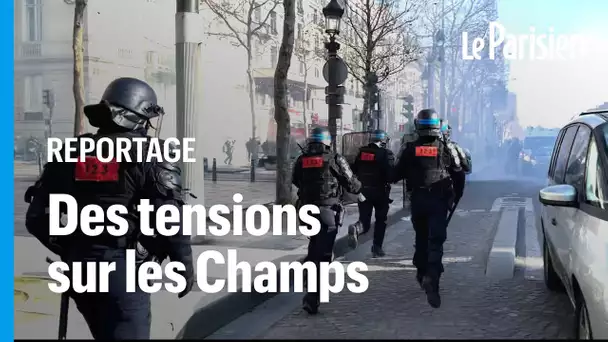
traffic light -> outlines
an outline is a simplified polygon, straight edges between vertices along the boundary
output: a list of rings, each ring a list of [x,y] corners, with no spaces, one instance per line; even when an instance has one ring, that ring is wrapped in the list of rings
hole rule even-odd
[[[377,102],[378,104],[379,99],[379,95],[376,86],[376,89],[373,89],[370,93],[370,106],[372,109]]]
[[[48,107],[53,107],[54,105],[54,96],[53,92],[49,89],[45,89],[44,91],[43,89],[43,104]]]
[[[50,91],[48,90],[43,90],[43,103],[44,105],[48,105],[50,102]]]
[[[403,109],[404,115],[407,119],[412,119],[414,114],[414,109],[413,100],[414,102],[413,96],[409,95],[407,95],[404,99]]]

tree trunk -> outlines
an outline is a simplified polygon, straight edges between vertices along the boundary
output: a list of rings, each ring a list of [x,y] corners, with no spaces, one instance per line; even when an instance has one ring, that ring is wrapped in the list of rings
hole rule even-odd
[[[284,12],[283,33],[282,42],[279,51],[279,55],[274,77],[274,94],[275,120],[277,124],[276,138],[277,146],[277,155],[276,204],[284,204],[291,203],[291,181],[289,156],[290,134],[290,119],[288,111],[288,105],[286,97],[287,93],[287,87],[286,83],[293,53],[294,37],[295,15],[295,0],[283,0]]]
[[[251,34],[248,34],[247,41],[247,83],[249,87],[249,109],[251,112],[251,138],[253,142],[251,149],[251,156],[253,160],[253,167],[257,166],[258,156],[258,145],[256,137],[256,130],[257,126],[255,112],[255,80],[253,77],[253,55],[251,51],[253,47],[252,42],[252,38]],[[249,159],[248,162],[252,162]]]
[[[75,137],[84,133],[84,48],[83,44],[84,22],[84,15],[87,4],[87,0],[76,0],[74,12],[73,33],[73,40],[72,44],[73,52],[73,92],[75,104],[74,129],[73,132]]]
[[[308,85],[307,81],[308,73],[308,66],[306,62],[305,64],[304,79],[304,95],[303,116],[303,120],[305,131],[304,130],[305,138],[308,139],[309,132],[307,118],[308,95]]]
[[[255,81],[253,77],[252,60],[252,56],[250,50],[248,52],[248,65],[247,72],[249,95],[249,100],[251,116],[251,137],[253,142],[252,151],[252,157],[255,165],[257,163],[258,155],[258,146],[256,138],[256,120],[255,97]]]

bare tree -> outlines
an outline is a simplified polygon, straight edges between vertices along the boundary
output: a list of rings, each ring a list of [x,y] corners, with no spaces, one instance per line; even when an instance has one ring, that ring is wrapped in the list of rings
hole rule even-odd
[[[346,47],[343,54],[351,76],[365,87],[368,75],[376,72],[380,72],[378,83],[382,83],[388,78],[401,72],[411,62],[417,59],[419,50],[414,41],[410,39],[410,25],[415,22],[419,7],[420,1],[414,0],[355,0],[346,2],[345,35],[341,41]],[[364,88],[364,99],[363,112],[368,114],[369,100],[369,89]]]
[[[72,44],[73,54],[73,92],[75,104],[74,129],[73,130],[74,135],[77,136],[84,133],[84,48],[83,44],[84,22],[84,16],[88,1],[89,0],[75,0]]]
[[[445,85],[446,101],[447,109],[456,106],[461,101],[467,87],[474,79],[480,68],[486,68],[487,64],[480,61],[468,61],[463,59],[462,50],[462,33],[467,32],[469,37],[487,37],[488,31],[488,22],[495,18],[493,2],[486,0],[443,0],[443,6],[436,6],[440,3],[435,0],[427,0],[423,16],[423,26],[426,36],[431,37],[442,28],[444,29],[445,50],[443,55],[446,79]]]
[[[272,35],[277,32],[270,32],[275,29],[268,23],[272,18],[273,15],[276,21],[276,14],[275,10],[280,3],[280,0],[238,0],[234,1],[222,0],[201,0],[215,15],[217,19],[228,29],[228,32],[210,32],[209,35],[218,37],[221,39],[227,39],[235,46],[241,47],[245,50],[247,57],[247,69],[249,100],[251,115],[251,136],[252,140],[256,140],[255,81],[253,75],[253,64],[256,44],[262,44],[266,43],[272,39]],[[253,144],[254,148],[253,153],[254,160],[257,160],[257,144]],[[268,11],[264,14],[261,12]]]
[[[277,140],[277,168],[276,191],[276,204],[286,204],[291,203],[291,181],[289,155],[291,124],[288,110],[287,91],[287,79],[294,48],[295,14],[295,0],[283,0],[284,14],[282,42],[279,51],[277,64],[274,76],[274,105],[275,109],[274,114],[277,125],[276,142]]]
[[[313,66],[315,61],[323,58],[324,51],[320,51],[315,45],[323,30],[319,27],[318,22],[310,21],[304,25],[304,29],[298,33],[298,39],[294,48],[294,53],[298,59],[303,65],[303,81],[304,85],[303,88],[304,96],[303,121],[305,129],[305,138],[308,138],[307,106],[308,104],[308,78],[309,72]]]

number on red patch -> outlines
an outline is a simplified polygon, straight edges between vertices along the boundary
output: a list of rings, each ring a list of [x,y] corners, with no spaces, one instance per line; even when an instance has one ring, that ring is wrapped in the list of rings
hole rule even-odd
[[[359,158],[363,161],[374,161],[375,159],[375,154],[371,153],[363,152],[361,154],[361,158]]]
[[[96,157],[90,156],[86,156],[84,161],[77,162],[75,168],[75,181],[102,182],[117,182],[119,179],[119,163],[114,160],[107,162],[101,162]]]
[[[420,157],[436,157],[438,154],[438,148],[434,146],[417,146],[415,150],[415,156]]]
[[[321,157],[306,157],[302,159],[302,167],[305,168],[319,168],[323,167],[323,158]]]

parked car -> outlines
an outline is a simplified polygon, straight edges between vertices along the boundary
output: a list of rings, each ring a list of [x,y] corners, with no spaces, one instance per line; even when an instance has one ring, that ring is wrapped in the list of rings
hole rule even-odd
[[[608,111],[595,111],[582,113],[561,129],[551,156],[548,173],[548,186],[540,191],[539,198],[542,204],[541,221],[545,285],[553,291],[565,290],[575,310],[575,318],[576,336],[580,339],[608,339],[608,126]]]

